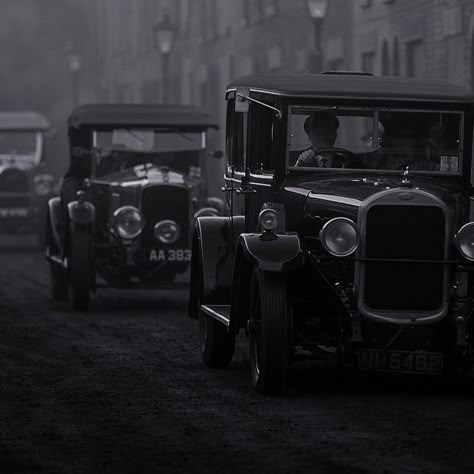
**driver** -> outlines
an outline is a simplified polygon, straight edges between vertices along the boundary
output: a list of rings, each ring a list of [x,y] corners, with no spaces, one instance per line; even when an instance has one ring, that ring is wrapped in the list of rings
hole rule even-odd
[[[321,167],[325,168],[342,167],[343,163],[339,163],[338,155],[327,149],[333,147],[337,137],[337,130],[339,126],[339,121],[336,115],[331,111],[316,111],[306,118],[304,125],[304,129],[311,143],[311,147],[305,150],[300,153],[296,162],[296,166],[305,167]],[[321,154],[318,150],[322,150]]]

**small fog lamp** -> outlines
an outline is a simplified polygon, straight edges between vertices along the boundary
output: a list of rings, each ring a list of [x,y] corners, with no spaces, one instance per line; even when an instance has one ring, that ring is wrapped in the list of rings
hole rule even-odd
[[[322,244],[326,251],[335,256],[340,257],[345,257],[350,255],[357,249],[359,242],[359,232],[355,223],[349,219],[340,217],[332,219],[325,224],[320,233],[320,239]]]
[[[138,209],[132,206],[125,206],[118,209],[114,212],[113,227],[116,233],[123,239],[130,240],[139,236],[143,230],[145,224],[143,216]]]
[[[470,261],[474,261],[474,222],[471,222],[464,225],[458,232],[456,236],[456,244],[459,251],[462,256]]]
[[[260,212],[258,220],[260,226],[266,231],[272,231],[276,229],[279,223],[278,215],[276,211],[272,209],[265,209]]]
[[[157,223],[154,227],[154,235],[157,240],[165,244],[171,244],[175,243],[178,239],[180,235],[180,229],[178,225],[175,221],[169,220],[165,220]]]

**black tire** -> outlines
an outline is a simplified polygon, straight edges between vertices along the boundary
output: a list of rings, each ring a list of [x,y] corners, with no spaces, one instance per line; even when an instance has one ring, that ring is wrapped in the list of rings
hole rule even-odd
[[[52,300],[58,302],[67,301],[69,289],[68,274],[66,270],[57,264],[50,262],[50,274],[51,296]]]
[[[199,250],[196,251],[197,258],[193,272],[191,284],[192,288],[190,300],[190,314],[197,314],[199,321],[199,335],[200,351],[203,362],[207,367],[214,368],[227,368],[233,357],[235,346],[235,335],[231,334],[226,326],[204,312],[200,308],[201,304],[205,304],[203,298],[203,281],[202,258]]]
[[[91,247],[91,238],[87,229],[84,229],[71,225],[70,231],[69,273],[69,285],[72,308],[77,311],[87,311],[89,308],[92,280],[94,276],[93,267],[93,261]]]
[[[252,277],[249,322],[249,343],[251,382],[255,390],[264,394],[277,395],[281,393],[285,386],[290,350],[290,339],[292,323],[292,315],[288,299],[285,275],[280,273],[265,272],[260,270],[255,270]]]

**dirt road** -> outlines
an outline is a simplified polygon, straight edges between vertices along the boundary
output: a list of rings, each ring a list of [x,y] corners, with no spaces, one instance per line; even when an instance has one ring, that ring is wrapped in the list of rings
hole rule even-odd
[[[206,473],[260,472],[283,473],[474,473],[474,397],[461,388],[437,384],[430,379],[363,377],[352,374],[343,382],[315,366],[299,366],[291,371],[288,392],[281,398],[261,397],[249,388],[246,339],[239,340],[236,356],[229,370],[215,371],[204,368],[197,352],[197,325],[186,317],[186,292],[122,292],[104,289],[95,299],[89,314],[73,313],[66,306],[53,306],[49,300],[47,265],[40,254],[32,252],[2,252],[0,260],[0,473]]]

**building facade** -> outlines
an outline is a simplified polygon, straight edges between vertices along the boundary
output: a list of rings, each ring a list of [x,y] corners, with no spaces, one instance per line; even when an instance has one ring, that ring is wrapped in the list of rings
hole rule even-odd
[[[355,62],[357,67],[381,75],[403,75],[417,77],[435,78],[467,86],[474,86],[474,2],[470,0],[354,0],[353,7]]]

